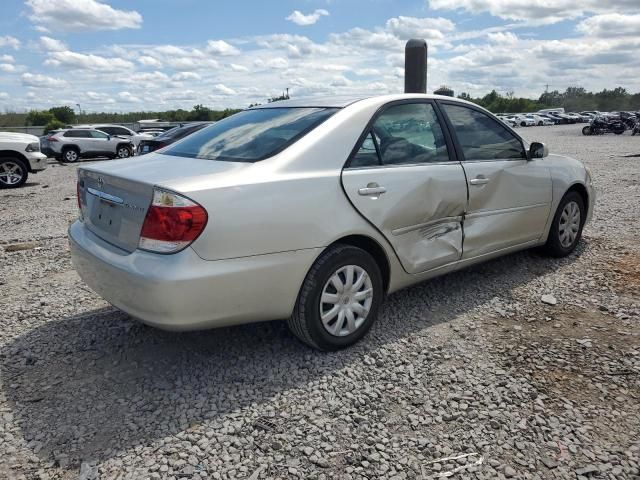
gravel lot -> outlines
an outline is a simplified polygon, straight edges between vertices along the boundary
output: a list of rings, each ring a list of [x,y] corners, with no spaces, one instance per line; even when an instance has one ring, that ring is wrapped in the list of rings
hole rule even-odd
[[[595,216],[576,254],[557,261],[530,252],[516,254],[398,292],[388,299],[370,335],[356,347],[337,353],[317,353],[303,346],[290,335],[282,321],[188,334],[164,333],[131,321],[84,286],[71,267],[65,228],[76,217],[75,166],[52,164],[46,172],[32,176],[25,188],[0,193],[0,478],[23,479],[267,478],[416,479],[441,478],[640,479],[640,221],[640,137],[620,136],[583,137],[577,125],[518,129],[527,139],[546,141],[552,151],[581,158],[592,170],[599,196]],[[556,305],[542,302],[543,295],[552,295]]]

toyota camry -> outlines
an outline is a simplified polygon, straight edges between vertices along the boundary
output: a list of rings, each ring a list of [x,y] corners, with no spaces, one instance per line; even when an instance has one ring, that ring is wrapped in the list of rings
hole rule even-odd
[[[383,96],[315,98],[277,102],[245,110],[199,131],[171,145],[143,157],[78,168],[79,219],[69,227],[72,261],[83,280],[110,303],[150,326],[176,330],[199,329],[286,318],[294,335],[318,350],[336,350],[360,340],[372,326],[385,295],[426,279],[519,250],[540,246],[552,256],[566,256],[574,250],[593,211],[595,195],[588,169],[576,159],[550,154],[544,143],[526,143],[517,133],[483,108],[454,98],[420,94],[403,94]]]

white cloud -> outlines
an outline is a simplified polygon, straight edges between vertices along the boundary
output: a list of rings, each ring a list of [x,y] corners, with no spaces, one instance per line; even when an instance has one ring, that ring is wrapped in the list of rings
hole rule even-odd
[[[118,98],[122,101],[126,103],[140,103],[141,99],[127,91],[122,91],[118,93]]]
[[[358,27],[343,33],[334,33],[329,36],[331,42],[336,44],[353,48],[361,48],[377,50],[384,50],[403,51],[404,47],[404,43],[394,35],[386,31],[378,31],[374,32]]]
[[[150,56],[142,56],[137,59],[138,62],[143,65],[151,67],[160,68],[163,66],[162,62],[155,58]]]
[[[11,55],[3,54],[5,55],[0,55],[0,62],[7,63],[14,63],[15,61],[14,57]]]
[[[45,65],[65,68],[70,69],[79,69],[92,71],[109,72],[120,72],[124,70],[130,70],[134,67],[132,62],[119,58],[109,58],[91,54],[84,54],[70,51],[60,51],[50,52],[46,61]]]
[[[198,74],[194,72],[178,72],[172,76],[172,79],[176,81],[193,80],[201,80],[202,77]]]
[[[313,13],[306,15],[301,12],[296,10],[286,17],[286,19],[300,26],[306,26],[315,24],[322,16],[328,16],[329,12],[324,9],[316,9]]]
[[[237,92],[233,89],[223,84],[216,84],[218,85],[214,85],[213,89],[217,92],[226,95],[236,95]]]
[[[609,13],[613,11],[628,12],[640,9],[639,0],[583,0],[579,1],[573,0],[429,0],[429,6],[434,9],[445,9],[449,10],[462,9],[474,13],[488,12],[494,16],[511,20],[526,21],[536,24],[555,23],[567,19],[577,18],[588,13]]]
[[[420,18],[400,16],[398,17],[389,19],[386,23],[386,27],[388,31],[396,36],[406,40],[410,38],[439,39],[444,38],[444,32],[449,32],[455,30],[455,24],[450,20],[443,18]]]
[[[64,80],[60,79],[39,74],[33,74],[26,72],[21,77],[23,85],[32,87],[41,88],[60,88],[66,86],[67,82]]]
[[[20,42],[17,38],[10,36],[0,36],[0,47],[10,47],[14,49],[15,50],[19,49],[21,43]]]
[[[586,19],[582,21],[577,25],[576,30],[590,37],[598,37],[607,38],[623,36],[635,36],[640,38],[640,14],[634,15],[625,15],[614,13],[598,15]]]
[[[40,36],[40,45],[47,51],[63,51],[68,50],[66,46],[62,41],[46,36]]]
[[[487,34],[487,39],[492,43],[506,45],[514,44],[518,42],[518,37],[514,33],[510,32],[493,32]]]
[[[249,70],[249,68],[245,66],[237,64],[232,63],[229,65],[232,70],[236,72],[248,72]]]
[[[8,63],[0,63],[0,71],[8,73],[13,73],[16,71],[16,67],[12,64]]]
[[[0,92],[0,99],[7,99],[9,98],[9,94],[5,92]]]
[[[95,0],[26,0],[26,5],[31,8],[30,20],[49,31],[83,31],[116,30],[126,28],[140,28],[142,23],[142,16],[136,11],[128,11],[115,9],[109,5]]]
[[[213,54],[218,55],[225,56],[232,55],[236,55],[240,54],[240,50],[223,40],[209,40],[207,44],[206,51]]]

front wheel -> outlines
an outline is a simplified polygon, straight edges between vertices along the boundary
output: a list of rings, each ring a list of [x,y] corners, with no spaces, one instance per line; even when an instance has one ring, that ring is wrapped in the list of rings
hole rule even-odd
[[[563,257],[568,255],[575,249],[581,238],[582,231],[586,215],[585,207],[583,199],[581,195],[575,191],[569,191],[562,199],[555,214],[546,244],[543,249],[550,255],[556,257]]]
[[[347,347],[355,343],[365,335],[375,321],[384,292],[382,278],[379,267],[373,258],[365,251],[356,247],[338,244],[329,248],[315,262],[308,273],[300,290],[294,311],[288,322],[290,330],[303,342],[316,349],[326,351],[332,351]]]
[[[122,145],[117,147],[117,157],[120,158],[127,158],[133,155],[133,153],[131,147],[126,145]]]
[[[587,136],[592,134],[592,131],[590,126],[585,126],[584,128],[583,126],[582,133],[583,135],[587,135]]]
[[[21,186],[26,182],[28,175],[28,170],[24,162],[17,158],[0,158],[0,188],[16,188]]]

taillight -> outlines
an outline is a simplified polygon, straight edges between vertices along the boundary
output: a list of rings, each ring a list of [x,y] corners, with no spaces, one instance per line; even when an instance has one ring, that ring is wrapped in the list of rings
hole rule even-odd
[[[154,188],[153,200],[147,212],[141,232],[139,243],[140,249],[158,253],[175,253],[185,248],[195,240],[202,232],[206,225],[208,217],[206,210],[200,205],[185,197],[172,192]]]
[[[77,182],[77,203],[79,211],[79,218],[82,222],[83,216],[81,198],[81,190],[83,187],[83,181],[79,180]]]
[[[53,136],[49,136],[48,138],[47,136],[47,141],[52,142],[58,142],[58,139]]]

